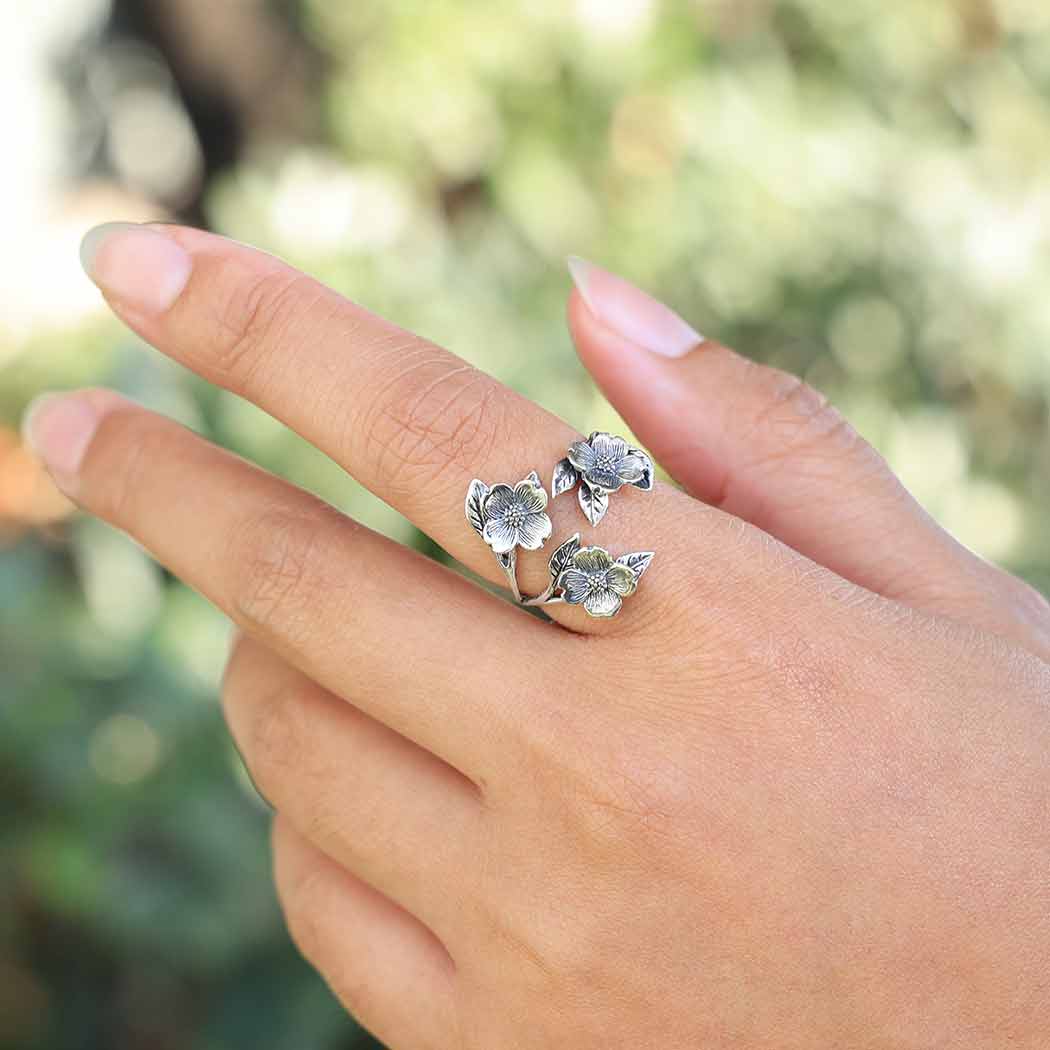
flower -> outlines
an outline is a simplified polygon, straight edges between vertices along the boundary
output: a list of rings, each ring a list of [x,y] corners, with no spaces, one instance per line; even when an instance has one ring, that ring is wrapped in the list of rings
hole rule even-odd
[[[564,600],[570,604],[582,604],[587,613],[595,617],[612,617],[621,609],[622,598],[633,593],[637,586],[637,575],[630,567],[611,558],[607,551],[598,547],[584,547],[575,552],[566,568],[559,575],[556,586],[563,591]]]
[[[482,537],[496,554],[505,554],[519,546],[528,550],[538,550],[552,534],[552,523],[545,511],[548,500],[547,493],[537,479],[530,476],[513,487],[506,484],[495,484],[485,496],[482,505],[483,526]]]
[[[643,488],[650,488],[652,484],[652,464],[648,456],[637,449],[629,447],[623,438],[600,432],[594,432],[587,441],[574,442],[569,448],[568,459],[587,485],[593,490],[609,493],[617,491],[624,484],[633,484]]]

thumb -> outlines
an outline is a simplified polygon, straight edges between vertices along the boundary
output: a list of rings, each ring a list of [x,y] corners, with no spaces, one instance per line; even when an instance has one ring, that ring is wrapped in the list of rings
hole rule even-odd
[[[1032,588],[976,557],[936,524],[907,491],[882,458],[819,393],[792,375],[755,363],[699,335],[674,312],[628,282],[575,257],[569,266],[578,290],[569,303],[569,325],[581,359],[635,434],[693,496],[750,522],[806,556],[869,590],[916,608],[980,626],[1050,655],[1050,607]]]

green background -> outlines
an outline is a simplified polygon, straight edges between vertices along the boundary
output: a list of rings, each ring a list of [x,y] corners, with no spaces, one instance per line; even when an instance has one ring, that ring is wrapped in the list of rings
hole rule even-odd
[[[298,3],[62,2],[63,25],[21,22],[13,48],[33,45],[48,117],[11,166],[50,157],[40,221],[2,251],[8,305],[0,322],[0,1047],[33,1049],[317,1050],[370,1045],[290,947],[276,910],[268,872],[266,807],[254,795],[223,729],[215,693],[228,639],[223,617],[109,528],[56,510],[37,482],[27,490],[15,435],[21,409],[42,388],[108,383],[302,484],[373,527],[437,555],[429,541],[264,414],[178,369],[114,322],[74,266],[77,234],[102,219],[179,217],[276,251],[375,311],[446,345],[585,429],[621,427],[577,362],[564,327],[567,252],[596,260],[657,293],[708,335],[805,376],[827,393],[885,454],[932,513],[971,547],[1050,590],[1050,425],[1050,10],[1043,0],[666,0],[302,0]],[[8,193],[9,229],[28,229],[25,200]]]

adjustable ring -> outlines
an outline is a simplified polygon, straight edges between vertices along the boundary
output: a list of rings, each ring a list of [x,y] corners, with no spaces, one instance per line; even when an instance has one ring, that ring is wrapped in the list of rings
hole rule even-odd
[[[471,480],[465,502],[465,511],[468,522],[492,550],[506,575],[516,602],[523,602],[516,578],[517,549],[538,550],[552,534],[552,523],[546,512],[548,497],[537,473],[533,471],[515,486],[501,483],[490,486],[479,479]]]
[[[491,486],[479,479],[471,480],[465,500],[465,512],[468,522],[493,552],[505,574],[516,603],[529,607],[558,603],[581,605],[591,617],[610,618],[621,610],[623,599],[633,594],[654,556],[653,552],[634,552],[614,558],[603,547],[582,547],[579,532],[560,544],[549,558],[550,583],[544,592],[530,599],[522,595],[516,579],[517,549],[539,550],[552,535],[552,523],[547,513],[548,497],[535,470],[513,486],[499,482]],[[623,443],[624,452],[607,467],[596,459],[594,470],[616,471],[617,486],[630,483],[643,487],[642,469],[631,457],[644,458],[651,488],[652,464],[644,454],[628,448],[622,438],[609,440]],[[607,507],[607,492],[614,489],[596,485],[593,491],[586,475],[580,474],[581,505],[585,505],[583,491],[603,494]],[[576,447],[591,443],[578,442],[573,448],[577,461],[585,460]],[[638,472],[640,477],[633,481],[624,475]],[[605,438],[610,436],[598,434],[591,436]],[[555,471],[555,490],[559,474]],[[576,471],[568,459],[569,469]],[[614,479],[602,476],[609,483]]]
[[[597,526],[608,509],[609,496],[625,485],[632,485],[644,491],[651,491],[654,481],[654,468],[651,458],[640,449],[629,446],[624,438],[601,432],[592,432],[588,440],[575,442],[568,448],[568,455],[555,466],[550,494],[554,498],[571,489],[579,482],[578,498],[581,508],[592,526]]]

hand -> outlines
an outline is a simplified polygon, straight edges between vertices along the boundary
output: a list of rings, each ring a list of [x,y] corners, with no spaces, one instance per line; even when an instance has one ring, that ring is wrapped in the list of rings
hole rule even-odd
[[[667,309],[610,275],[579,263],[569,322],[584,361],[638,435],[687,489],[622,490],[596,533],[569,496],[550,504],[555,543],[577,531],[612,551],[655,550],[653,565],[616,619],[592,619],[578,606],[551,606],[552,627],[443,567],[364,529],[314,498],[104,390],[39,403],[27,427],[60,488],[87,510],[123,529],[230,614],[241,630],[223,686],[229,724],[254,778],[273,805],[276,882],[293,936],[351,1011],[395,1050],[653,1047],[683,1049],[1045,1047],[1050,1015],[1050,611],[1035,592],[959,547],[918,509],[878,456],[808,387],[700,339]],[[502,584],[501,568],[463,518],[463,496],[473,476],[495,483],[549,470],[579,433],[448,353],[383,321],[265,255],[196,230],[163,227],[105,230],[88,243],[88,265],[116,313],[163,352],[272,413],[322,449],[475,572]],[[547,585],[546,552],[521,556],[521,588],[533,595]]]

